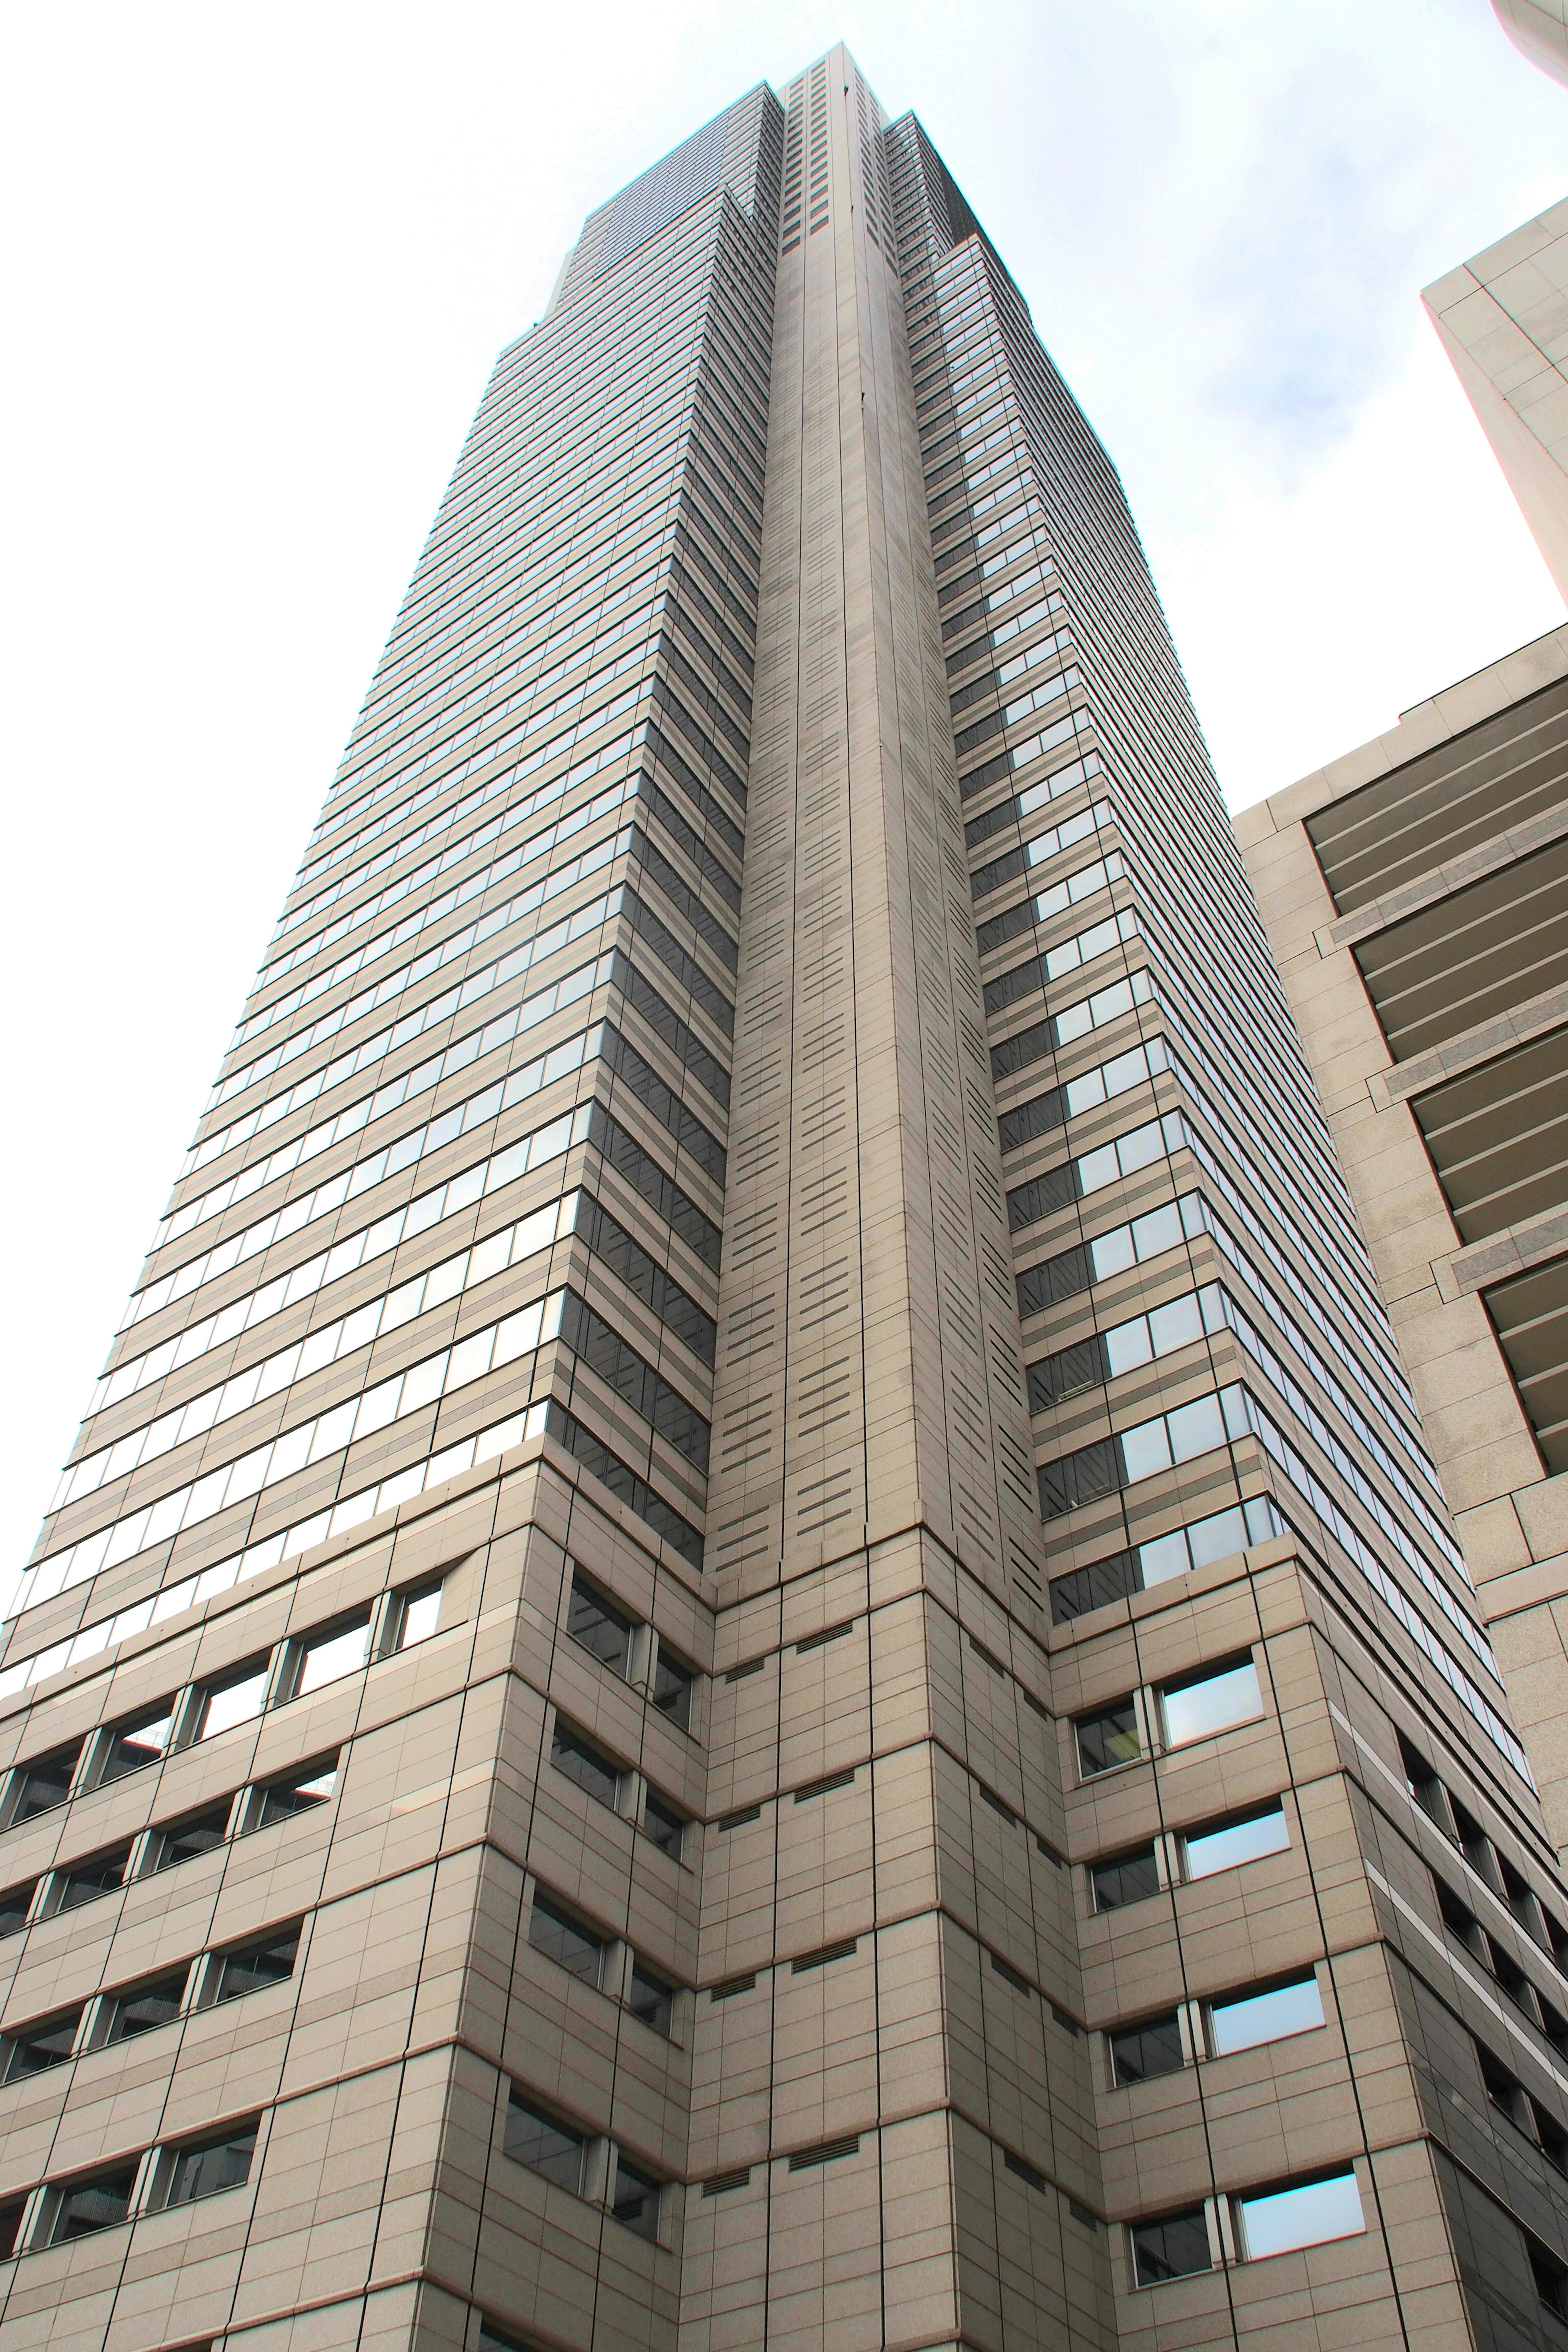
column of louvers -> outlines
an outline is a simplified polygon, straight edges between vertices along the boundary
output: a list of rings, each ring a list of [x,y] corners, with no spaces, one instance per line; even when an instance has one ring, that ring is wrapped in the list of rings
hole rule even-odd
[[[1059,1849],[1060,1788],[1030,1589],[1043,1575],[949,727],[905,327],[895,267],[867,223],[888,210],[875,160],[876,105],[839,49],[788,92],[784,245],[777,296],[753,745],[709,1528],[720,1605],[696,2042],[682,2347],[942,2344],[1005,2321],[1015,2342],[1105,2341],[1101,2246],[1066,2217],[1097,2202],[1089,2085],[1070,2035],[1046,2032],[1081,2007]],[[791,179],[812,191],[791,251]]]

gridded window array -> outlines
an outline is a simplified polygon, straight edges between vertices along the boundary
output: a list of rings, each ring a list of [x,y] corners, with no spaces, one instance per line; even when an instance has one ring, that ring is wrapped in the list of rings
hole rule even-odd
[[[1107,1913],[1152,1897],[1165,1885],[1189,1884],[1287,1849],[1290,1843],[1288,1818],[1278,1798],[1204,1824],[1164,1833],[1158,1844],[1153,1841],[1089,1864],[1088,1872],[1092,1910]],[[1164,1852],[1163,1873],[1160,1856]]]
[[[288,1983],[295,1973],[301,1938],[301,1925],[296,1921],[236,1945],[218,1948],[142,1979],[113,1987],[43,2019],[8,2025],[0,2038],[0,2083],[10,2084],[28,2079],[86,2052],[140,2038],[185,2015]]]
[[[1485,1885],[1506,1905],[1515,1920],[1534,1943],[1550,1955],[1561,1974],[1568,1975],[1568,1929],[1466,1806],[1454,1794],[1408,1738],[1400,1733],[1397,1740],[1408,1793],[1449,1843],[1456,1846]],[[1461,1911],[1468,1907],[1453,1896]]]
[[[1362,2234],[1366,2227],[1354,2168],[1343,2167],[1318,2177],[1235,2194],[1226,2200],[1231,2241],[1240,2262],[1252,2262]],[[1153,2287],[1215,2268],[1220,2238],[1217,2216],[1211,2220],[1211,2207],[1196,2205],[1131,2224],[1129,2236],[1133,2282],[1138,2287]]]
[[[1250,1651],[1240,1657],[1202,1666],[1078,1719],[1075,1727],[1080,1777],[1087,1779],[1144,1756],[1147,1724],[1159,1751],[1171,1751],[1260,1717],[1264,1711],[1256,1666]]]
[[[44,2183],[28,2193],[0,2199],[0,2259],[64,2245],[137,2219],[248,2184],[259,2138],[260,2117],[237,2119],[198,2137],[164,2143],[82,2173]]]
[[[414,1648],[438,1631],[444,1579],[438,1576],[384,1596],[375,1605],[287,1642],[136,1717],[10,1769],[0,1801],[0,1827],[16,1827],[51,1808],[163,1759],[174,1748],[211,1740],[256,1721],[267,1707],[306,1696],[380,1657]],[[68,1908],[122,1883],[132,1854],[129,1843],[56,1871],[50,1908]],[[157,1857],[141,1865],[158,1869],[221,1841],[227,1832],[227,1801],[157,1833]],[[302,1780],[296,1785],[272,1784],[261,1808],[266,1819],[277,1819],[314,1801]],[[31,1890],[15,1888],[0,1898],[0,1936],[23,1924],[34,1899]],[[317,1795],[331,1794],[330,1767],[328,1778]]]
[[[624,1976],[623,2000],[632,2014],[667,2040],[672,2032],[677,1992],[654,1969],[616,1937],[592,1926],[568,1906],[536,1887],[529,1916],[528,1937],[531,1947],[594,1988],[614,1992]]]
[[[503,2151],[515,2161],[575,2196],[595,2196],[621,2224],[651,2240],[658,2240],[664,2188],[655,2176],[627,2157],[616,2142],[594,2136],[513,2085],[510,2092],[503,2130]]]
[[[619,1677],[644,1686],[654,1707],[682,1728],[689,1730],[697,1674],[662,1638],[612,1601],[575,1567],[570,1580],[566,1624],[570,1635]]]

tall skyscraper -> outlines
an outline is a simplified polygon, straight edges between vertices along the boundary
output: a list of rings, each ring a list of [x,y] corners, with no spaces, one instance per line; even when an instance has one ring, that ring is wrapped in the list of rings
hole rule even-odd
[[[841,47],[775,95],[756,89],[589,218],[542,322],[502,354],[47,1518],[1,1658],[3,2352],[13,2345],[623,2347],[1401,2346],[1541,2346],[1568,2305],[1568,1896],[1121,488],[994,251],[912,116],[890,124]]]

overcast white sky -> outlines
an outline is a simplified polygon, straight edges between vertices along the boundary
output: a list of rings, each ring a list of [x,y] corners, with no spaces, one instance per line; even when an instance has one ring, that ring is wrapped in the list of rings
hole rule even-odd
[[[915,108],[1030,300],[1037,326],[1123,471],[1228,797],[1238,807],[1378,731],[1405,706],[1562,621],[1563,612],[1417,304],[1418,288],[1568,191],[1568,98],[1514,53],[1480,0],[859,0],[563,8],[476,0],[276,0],[266,9],[82,0],[13,20],[4,154],[11,360],[4,376],[11,792],[4,1003],[10,1003],[0,1600],[24,1558],[497,349],[538,314],[584,214],[759,79],[777,84],[842,37],[892,112]]]

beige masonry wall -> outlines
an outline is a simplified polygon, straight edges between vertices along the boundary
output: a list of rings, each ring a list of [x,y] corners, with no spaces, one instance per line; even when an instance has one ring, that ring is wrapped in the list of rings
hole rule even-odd
[[[1389,898],[1340,917],[1306,824],[1312,816],[1568,675],[1568,627],[1563,627],[1404,713],[1394,729],[1238,816],[1236,830],[1398,1339],[1560,1852],[1568,1851],[1568,1476],[1548,1476],[1480,1292],[1484,1285],[1563,1251],[1563,1218],[1545,1214],[1523,1228],[1464,1245],[1411,1105],[1422,1088],[1505,1051],[1532,1032],[1512,1015],[1396,1064],[1353,951],[1417,908],[1438,907],[1479,875],[1502,871],[1555,829],[1549,814],[1522,834],[1478,846],[1441,871],[1405,881]]]
[[[1568,600],[1568,203],[1565,199],[1425,289],[1422,299],[1559,589]],[[1568,79],[1568,33],[1529,0],[1521,0],[1513,35],[1548,70]],[[1532,44],[1523,38],[1527,17],[1539,32]],[[1554,45],[1554,63],[1544,55],[1548,39]]]

